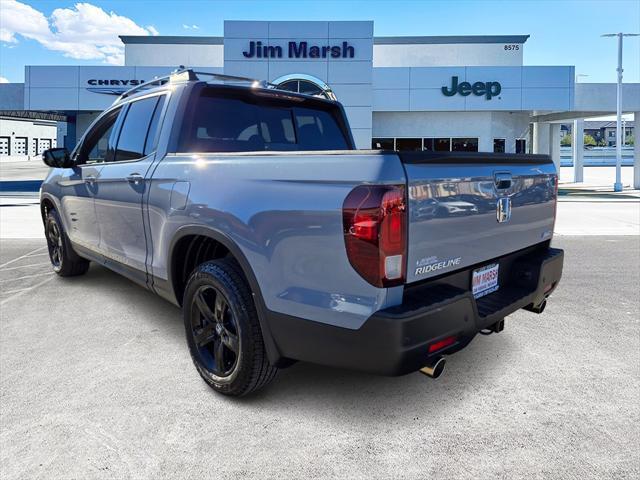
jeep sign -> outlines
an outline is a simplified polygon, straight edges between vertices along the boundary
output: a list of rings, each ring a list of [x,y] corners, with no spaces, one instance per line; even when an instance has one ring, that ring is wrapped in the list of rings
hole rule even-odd
[[[458,77],[453,75],[450,87],[444,86],[441,89],[443,94],[450,97],[455,95],[457,93],[463,96],[467,96],[473,93],[475,96],[484,96],[488,100],[495,96],[499,95],[501,91],[501,84],[498,82],[476,82],[472,84],[465,81],[458,84]]]

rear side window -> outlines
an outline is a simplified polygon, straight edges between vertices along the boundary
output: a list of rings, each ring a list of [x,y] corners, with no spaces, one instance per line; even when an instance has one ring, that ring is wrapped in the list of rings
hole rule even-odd
[[[114,161],[135,160],[144,157],[153,151],[154,144],[160,111],[164,100],[164,96],[157,96],[132,102],[123,121],[117,144]]]
[[[185,121],[178,151],[211,152],[317,150],[340,150],[351,149],[336,116],[333,107],[329,106],[330,110],[293,105],[288,101],[209,93],[205,90],[193,105],[192,116]]]

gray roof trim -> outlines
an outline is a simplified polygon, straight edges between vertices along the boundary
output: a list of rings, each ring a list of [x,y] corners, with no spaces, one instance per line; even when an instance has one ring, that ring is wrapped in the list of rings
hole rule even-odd
[[[191,36],[137,36],[121,35],[120,38],[124,44],[192,44],[223,45],[224,37]]]
[[[374,44],[379,45],[404,44],[480,44],[513,43],[522,44],[526,42],[530,35],[469,35],[467,36],[405,36],[373,37]],[[124,44],[196,44],[223,45],[225,37],[192,36],[137,36],[121,35],[120,38]]]
[[[514,43],[521,44],[525,43],[530,36],[528,35],[490,35],[486,36],[482,35],[468,35],[466,36],[402,36],[380,37],[374,37],[374,44],[379,45],[404,44],[482,44],[505,43]]]

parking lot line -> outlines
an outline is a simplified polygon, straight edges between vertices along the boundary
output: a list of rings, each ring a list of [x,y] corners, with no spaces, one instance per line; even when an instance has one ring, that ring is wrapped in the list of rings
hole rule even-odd
[[[35,253],[47,248],[47,246],[43,246],[45,247],[40,247],[28,253],[16,258],[9,261],[1,265],[0,264],[0,269],[6,266],[14,263],[22,259],[26,258]]]
[[[4,268],[0,268],[1,272],[26,268],[37,267],[48,265],[51,263],[49,262],[41,262],[43,263],[32,264],[20,266]]]
[[[23,295],[28,292],[38,288],[47,283],[55,278],[55,276],[51,276],[41,282],[37,283],[37,284],[23,290],[18,291],[13,295],[1,301],[0,302],[0,306],[4,305],[10,301]]]
[[[4,280],[0,280],[0,283],[9,282],[14,282],[18,280],[20,280],[48,275],[52,275],[54,273],[50,271],[48,272],[41,273],[29,275],[13,278],[9,278]]]

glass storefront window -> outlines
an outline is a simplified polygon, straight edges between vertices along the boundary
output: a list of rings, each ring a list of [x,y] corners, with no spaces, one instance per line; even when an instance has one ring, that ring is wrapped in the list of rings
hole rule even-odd
[[[449,138],[435,138],[434,141],[434,151],[451,151],[451,139]]]
[[[523,154],[527,153],[526,146],[526,139],[516,139],[515,144],[515,153],[518,154]]]
[[[419,138],[396,138],[396,150],[411,151],[422,151],[422,140]]]
[[[505,139],[494,139],[493,142],[493,152],[496,153],[504,153],[506,149],[506,143]]]
[[[428,151],[433,151],[435,150],[434,143],[434,139],[432,138],[424,138],[423,141],[423,150]]]
[[[335,100],[335,97],[327,85],[323,86],[321,81],[308,76],[310,78],[288,78],[292,75],[288,75],[286,79],[276,85],[279,90],[283,90],[331,99]]]
[[[453,138],[451,143],[452,151],[463,151],[478,152],[478,138]]]
[[[393,150],[395,149],[394,144],[394,139],[392,138],[373,138],[372,141],[372,149]]]

